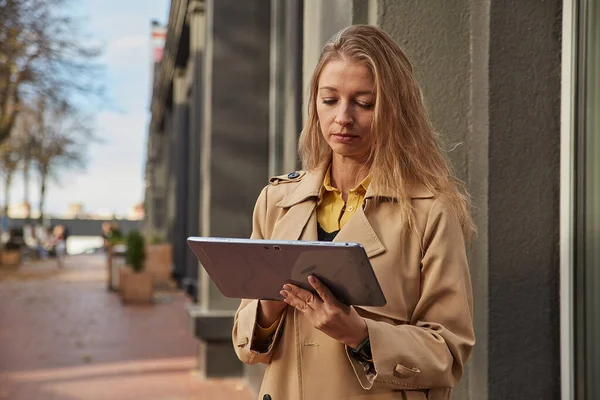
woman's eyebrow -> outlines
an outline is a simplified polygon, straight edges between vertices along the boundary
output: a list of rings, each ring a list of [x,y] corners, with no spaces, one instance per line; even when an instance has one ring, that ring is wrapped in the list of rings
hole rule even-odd
[[[364,90],[362,91],[358,91],[353,94],[355,95],[372,95],[376,94],[372,91],[368,90]],[[337,92],[337,89],[333,87],[326,86],[324,87],[320,87],[319,90],[326,90],[334,92]]]

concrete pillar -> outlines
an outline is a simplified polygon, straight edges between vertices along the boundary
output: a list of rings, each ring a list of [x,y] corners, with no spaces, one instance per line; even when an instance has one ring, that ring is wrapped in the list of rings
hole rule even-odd
[[[489,120],[489,1],[472,3],[470,16],[471,30],[470,39],[471,45],[469,118],[469,130],[466,138],[467,158],[467,170],[465,180],[473,200],[473,218],[477,228],[477,235],[469,245],[469,258],[475,303],[474,324],[477,340],[462,388],[468,388],[469,396],[465,396],[463,392],[459,391],[461,397],[455,396],[455,398],[486,399],[488,394],[488,298],[488,288],[489,276],[487,267],[489,246],[488,197],[488,188]]]
[[[170,158],[170,153],[162,151],[168,144],[170,140],[169,135],[169,131],[172,121],[172,116],[169,109],[165,110],[163,128],[154,132],[153,144],[156,148],[153,165],[153,187],[151,199],[153,203],[152,226],[150,237],[155,236],[167,237],[167,214],[166,210],[167,202],[167,182]]]
[[[188,251],[185,239],[188,232],[187,224],[188,196],[187,188],[189,167],[188,159],[189,137],[190,133],[189,126],[188,82],[186,80],[184,68],[178,68],[173,79],[173,110],[175,123],[173,127],[172,138],[172,159],[171,164],[174,171],[170,183],[170,194],[172,198],[172,218],[172,244],[173,248],[174,276],[179,283],[185,274],[186,255]]]
[[[269,176],[277,175],[294,170],[299,167],[297,157],[297,140],[302,127],[302,116],[301,111],[303,95],[302,68],[301,60],[303,51],[303,0],[271,0],[270,89],[270,121]]]
[[[269,98],[270,10],[269,3],[261,0],[250,0],[242,2],[235,0],[209,0],[205,4],[206,32],[203,65],[203,104],[201,138],[201,184],[200,233],[204,236],[235,237],[250,237],[252,214],[256,199],[260,191],[267,183],[268,171],[269,129]],[[199,307],[195,310],[196,332],[203,344],[203,353],[211,359],[205,366],[206,375],[211,376],[241,374],[243,369],[234,352],[231,343],[231,330],[234,314],[240,300],[223,298],[205,272],[201,269],[199,293]]]
[[[200,0],[189,1],[187,15],[187,24],[189,31],[189,56],[187,62],[186,80],[188,81],[189,93],[189,124],[187,146],[188,155],[187,164],[187,201],[186,228],[187,232],[186,237],[200,235],[200,221],[201,174],[202,150],[201,134],[203,123],[203,103],[204,99],[203,62],[205,42],[205,25],[204,8]],[[188,294],[196,301],[198,296],[198,261],[189,249],[186,253],[186,278],[183,284]]]
[[[308,88],[313,71],[317,63],[323,46],[335,33],[352,23],[353,9],[353,0],[331,0],[326,2],[319,0],[304,0],[304,7],[303,54],[302,63],[304,95],[305,101],[303,104],[303,122],[306,118],[306,102],[308,98]]]

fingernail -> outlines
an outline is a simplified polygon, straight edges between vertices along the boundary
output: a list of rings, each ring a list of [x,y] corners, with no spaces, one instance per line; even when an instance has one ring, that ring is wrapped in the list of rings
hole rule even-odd
[[[286,285],[283,286],[283,289],[288,290],[288,291],[291,290],[291,286],[290,286],[286,284]]]
[[[280,293],[284,298],[287,297],[287,292],[283,290],[281,291],[280,292]]]
[[[314,276],[310,275],[308,278],[309,282],[314,284],[315,282],[316,284],[316,278]]]

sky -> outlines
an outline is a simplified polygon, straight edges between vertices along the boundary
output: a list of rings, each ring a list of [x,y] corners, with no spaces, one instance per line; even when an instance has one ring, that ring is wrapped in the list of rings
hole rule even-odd
[[[95,113],[95,132],[103,142],[92,144],[88,149],[87,166],[84,170],[60,171],[59,182],[49,182],[46,194],[45,212],[55,215],[63,214],[71,203],[83,203],[86,212],[114,212],[121,215],[126,213],[134,204],[143,202],[144,191],[143,187],[145,157],[149,118],[151,56],[150,33],[151,21],[155,19],[164,24],[168,21],[169,0],[76,0],[72,3],[78,7],[72,10],[85,18],[83,26],[86,33],[102,45],[104,52],[101,60],[104,66],[105,88],[112,105]],[[24,185],[19,174],[15,179],[11,193],[10,204],[21,203],[24,197]],[[30,199],[33,211],[38,209],[39,195],[39,183],[32,175],[30,187]]]

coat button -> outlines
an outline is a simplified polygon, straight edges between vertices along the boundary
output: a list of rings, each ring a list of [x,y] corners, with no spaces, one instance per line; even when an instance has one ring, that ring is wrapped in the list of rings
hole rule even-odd
[[[295,179],[299,177],[301,175],[297,172],[291,172],[293,173],[289,173],[287,177],[290,179]]]
[[[263,397],[263,400],[272,400],[272,398],[269,394],[265,394]]]

